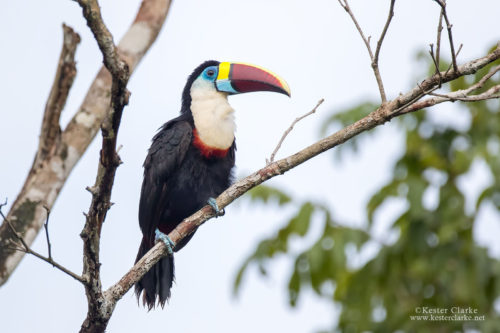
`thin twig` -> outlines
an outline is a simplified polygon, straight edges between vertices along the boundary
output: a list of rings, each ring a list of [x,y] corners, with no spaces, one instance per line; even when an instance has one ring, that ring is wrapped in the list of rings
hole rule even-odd
[[[459,54],[462,49],[463,45],[464,44],[460,44],[460,45],[455,56],[455,58],[458,57]],[[446,72],[445,73],[447,74],[453,66],[453,63],[451,63],[448,68]]]
[[[43,206],[47,213],[46,223],[45,221],[44,226],[44,227],[46,235],[46,238],[48,250],[48,257],[51,261],[52,259],[51,244],[49,236],[48,223],[49,225],[50,210],[47,206]]]
[[[417,103],[409,103],[394,111],[398,116],[406,113],[414,112],[418,110],[448,101],[454,102],[455,101],[472,102],[492,99],[496,99],[500,97],[500,85],[497,85],[480,94],[472,96],[469,94],[483,87],[486,82],[494,75],[500,71],[500,65],[498,65],[485,75],[476,83],[467,88],[446,94],[433,93],[434,89],[425,92],[420,98],[427,95],[435,96]],[[419,85],[420,89],[424,89]]]
[[[386,103],[387,99],[384,87],[379,68],[378,63],[379,59],[379,55],[381,48],[382,44],[394,14],[394,10],[395,0],[391,0],[391,2],[388,17],[382,32],[378,41],[374,57],[372,62],[372,66],[378,85],[382,103]]]
[[[437,71],[440,72],[439,66],[440,62],[441,39],[441,35],[443,27],[442,26],[443,14],[443,10],[441,9],[438,26],[437,28],[436,47],[436,55]]]
[[[374,62],[378,64],[380,50],[384,39],[392,19],[394,15],[394,10],[395,0],[391,0],[391,2],[388,17],[386,21],[385,25],[379,39],[377,43],[377,45],[374,58]]]
[[[421,85],[420,83],[416,83],[420,90],[420,93],[411,99],[409,100],[398,108],[393,111],[395,116],[399,116],[403,110],[407,108],[408,106],[413,104],[418,101],[425,96],[438,89],[441,87],[442,77],[443,76],[438,76],[440,77],[439,82],[439,84],[426,91]]]
[[[29,245],[25,241],[23,237],[18,233],[13,225],[10,220],[3,214],[2,209],[7,203],[6,199],[4,204],[0,204],[0,215],[8,225],[11,231],[20,243],[22,244],[23,248],[10,248],[13,250],[23,251],[24,252],[32,255],[50,264],[61,271],[75,279],[83,284],[87,283],[83,277],[73,272],[67,268],[54,261],[50,256],[46,257],[35,251],[31,249]]]
[[[439,64],[437,59],[434,54],[434,50],[433,46],[435,45],[431,44],[430,45],[430,50],[429,52],[430,54],[436,69],[436,73],[439,75],[441,80],[442,80],[442,77],[439,68]],[[441,84],[440,85],[441,87]]]
[[[471,86],[466,89],[458,90],[447,94],[429,93],[429,95],[445,98],[442,102],[447,101],[463,101],[467,102],[480,101],[488,99],[493,99],[498,98],[498,93],[500,90],[500,85],[496,85],[492,87],[486,91],[480,94],[474,95],[470,95],[471,92],[481,88],[488,79],[500,70],[500,65],[499,65],[486,75],[477,83]]]
[[[482,88],[485,83],[494,75],[498,72],[500,71],[500,65],[498,65],[495,67],[489,72],[485,75],[475,84],[464,90],[467,91],[467,94],[478,89]]]
[[[366,38],[363,31],[360,26],[352,11],[351,10],[347,0],[338,0],[339,3],[350,16],[358,31],[368,51],[370,58],[372,62],[374,58],[373,53],[371,49],[370,42],[370,37]]]
[[[447,26],[448,36],[449,40],[452,59],[453,70],[456,72],[458,69],[457,61],[456,59],[458,52],[456,54],[455,51],[452,33],[452,25],[449,20],[447,15],[446,8],[446,0],[433,0],[435,1],[441,6],[442,10],[442,14],[445,20],[445,22]]]
[[[266,160],[266,164],[269,164],[273,162],[276,154],[277,153],[288,134],[293,130],[295,124],[296,124],[303,119],[312,114],[316,112],[317,108],[324,102],[323,98],[318,101],[318,102],[314,108],[310,111],[303,115],[295,119],[290,126],[283,134],[276,147],[272,153],[269,159],[270,160]]]
[[[398,116],[399,115],[405,114],[413,112],[436,105],[441,103],[450,101],[451,102],[459,101],[466,102],[474,102],[495,99],[500,99],[500,84],[492,87],[486,91],[480,94],[474,95],[466,95],[467,89],[457,91],[447,94],[428,93],[434,97],[431,97],[408,106],[398,112]]]

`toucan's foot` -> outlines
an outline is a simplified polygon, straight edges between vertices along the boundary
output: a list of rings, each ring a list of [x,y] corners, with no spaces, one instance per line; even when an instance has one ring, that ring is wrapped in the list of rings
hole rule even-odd
[[[215,212],[215,216],[217,217],[222,216],[225,214],[225,210],[224,209],[220,210],[217,203],[215,198],[210,197],[207,202],[213,209]]]
[[[167,248],[167,251],[169,255],[173,255],[173,249],[175,248],[175,244],[169,237],[169,236],[162,232],[158,229],[156,229],[155,232],[155,240],[160,240],[164,242]]]

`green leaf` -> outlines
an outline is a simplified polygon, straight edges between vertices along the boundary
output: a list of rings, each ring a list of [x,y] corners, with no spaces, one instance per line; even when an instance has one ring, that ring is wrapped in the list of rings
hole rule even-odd
[[[299,297],[301,286],[300,276],[299,275],[297,269],[295,269],[289,281],[288,287],[289,293],[289,303],[292,307],[296,306]]]
[[[398,180],[394,180],[389,183],[383,187],[376,193],[372,196],[368,203],[366,208],[367,210],[367,215],[369,223],[373,223],[373,217],[376,210],[389,198],[398,196],[402,194],[399,188],[402,182]]]
[[[286,227],[282,228],[278,233],[278,237],[282,242],[287,242],[290,235],[295,234],[300,236],[304,236],[307,232],[309,228],[310,224],[311,216],[315,210],[315,206],[310,202],[305,202],[300,208],[296,216],[292,218],[289,222]]]

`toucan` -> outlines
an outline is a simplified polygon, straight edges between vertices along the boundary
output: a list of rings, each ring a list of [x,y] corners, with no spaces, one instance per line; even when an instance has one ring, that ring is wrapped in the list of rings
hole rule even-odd
[[[247,92],[268,91],[280,93],[290,96],[290,90],[286,82],[275,74],[261,67],[243,63],[217,62],[219,61],[206,61],[197,67],[188,78],[182,96],[182,106],[179,116],[165,123],[153,138],[144,163],[144,175],[139,206],[139,223],[143,236],[137,256],[136,263],[159,240],[164,240],[171,254],[163,258],[149,270],[135,286],[135,291],[139,301],[142,292],[143,303],[150,311],[157,303],[163,307],[169,299],[174,278],[174,260],[172,250],[177,251],[183,248],[191,238],[193,233],[175,245],[167,236],[181,221],[209,203],[215,211],[216,215],[222,215],[214,199],[230,185],[233,179],[232,171],[235,164],[235,122],[234,111],[228,102],[228,96]]]

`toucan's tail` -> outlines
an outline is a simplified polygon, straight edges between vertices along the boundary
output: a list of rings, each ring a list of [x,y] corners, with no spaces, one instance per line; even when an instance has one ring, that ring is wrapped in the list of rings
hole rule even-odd
[[[139,302],[139,300],[142,291],[143,295],[143,305],[148,307],[148,311],[154,308],[157,302],[163,309],[165,302],[169,300],[171,293],[170,291],[174,280],[174,257],[169,255],[163,258],[148,271],[139,282],[135,283],[135,292]],[[150,242],[145,238],[143,238],[137,255],[136,262],[144,256],[154,244],[154,241]]]

